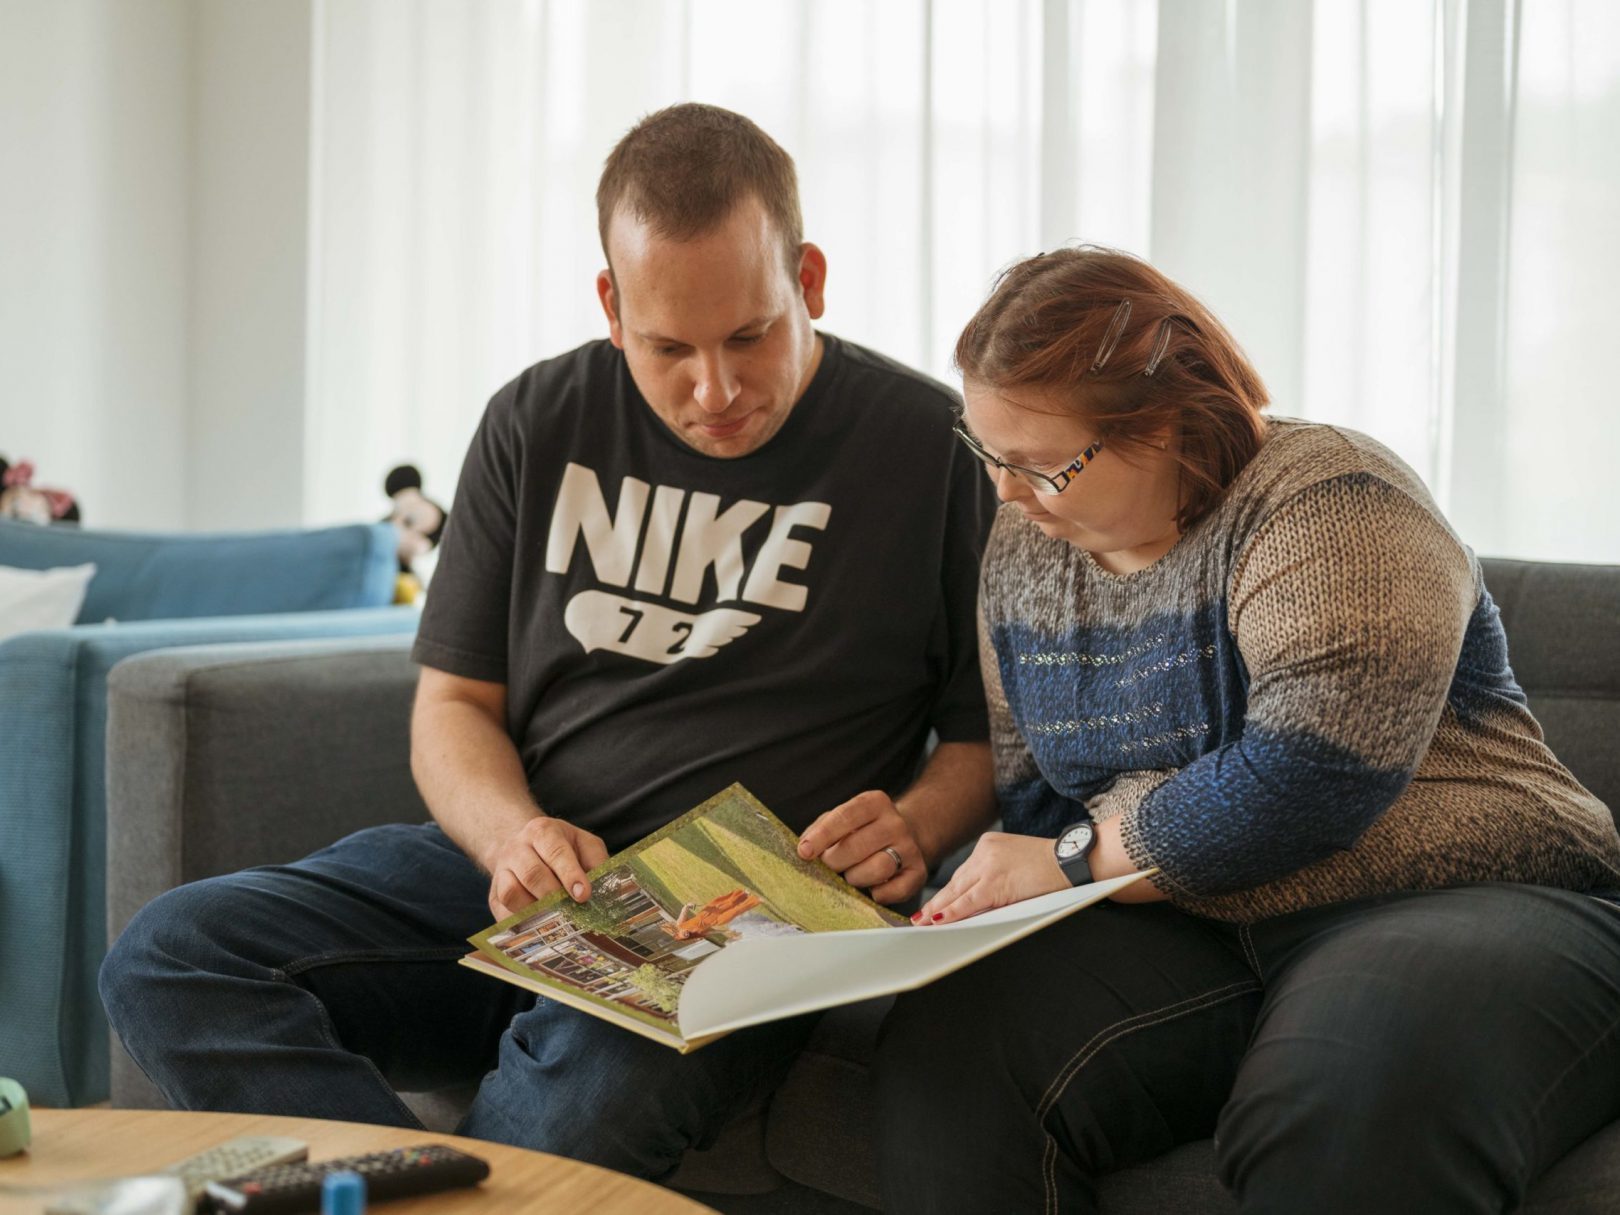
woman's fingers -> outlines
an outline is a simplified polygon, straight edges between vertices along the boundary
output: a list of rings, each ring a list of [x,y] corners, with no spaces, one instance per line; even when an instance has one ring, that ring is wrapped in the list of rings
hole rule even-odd
[[[954,922],[969,917],[994,905],[989,895],[990,884],[984,880],[975,880],[950,899],[934,907],[927,923],[936,925]]]
[[[934,922],[937,916],[949,905],[962,895],[977,879],[971,856],[969,861],[956,871],[947,885],[926,902],[912,918],[915,923],[922,924]]]

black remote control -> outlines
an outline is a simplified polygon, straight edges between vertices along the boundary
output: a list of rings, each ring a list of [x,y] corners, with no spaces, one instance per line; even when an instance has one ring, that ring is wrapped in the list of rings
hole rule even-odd
[[[484,1160],[440,1144],[421,1145],[330,1160],[273,1166],[224,1181],[209,1182],[205,1192],[215,1211],[261,1215],[279,1215],[320,1210],[324,1177],[334,1172],[353,1171],[365,1178],[368,1203],[475,1185],[488,1176],[490,1169]]]

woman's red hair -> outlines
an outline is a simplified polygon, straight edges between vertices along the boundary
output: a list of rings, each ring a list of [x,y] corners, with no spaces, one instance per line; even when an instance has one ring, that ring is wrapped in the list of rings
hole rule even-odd
[[[965,379],[999,390],[1032,387],[1055,391],[1094,424],[1106,446],[1117,451],[1139,450],[1174,435],[1183,475],[1183,499],[1177,522],[1183,532],[1210,510],[1263,442],[1265,424],[1260,411],[1269,403],[1264,384],[1228,331],[1194,296],[1138,257],[1105,248],[1083,245],[1040,254],[1015,264],[1000,275],[989,297],[960,334],[954,358]],[[1101,369],[1092,367],[1124,300],[1130,303],[1128,322]],[[1167,342],[1151,376],[1145,374],[1168,320]]]

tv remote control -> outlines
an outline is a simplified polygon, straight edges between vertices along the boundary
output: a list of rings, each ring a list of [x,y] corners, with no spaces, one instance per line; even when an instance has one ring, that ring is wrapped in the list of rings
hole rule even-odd
[[[162,1175],[178,1177],[186,1187],[188,1201],[194,1206],[209,1182],[230,1178],[267,1167],[302,1161],[307,1158],[308,1146],[304,1141],[284,1136],[242,1136],[208,1148],[160,1171]]]
[[[45,1215],[108,1215],[123,1211],[194,1210],[208,1182],[234,1177],[250,1171],[288,1162],[302,1161],[307,1155],[307,1143],[285,1136],[243,1136],[215,1145],[152,1174],[85,1183],[53,1195],[44,1205]]]
[[[254,1215],[283,1215],[320,1210],[323,1178],[334,1172],[353,1171],[365,1179],[368,1202],[426,1194],[458,1187],[475,1185],[489,1175],[489,1165],[483,1160],[444,1145],[426,1144],[323,1161],[275,1166],[225,1181],[214,1181],[207,1186],[206,1195],[216,1211]]]

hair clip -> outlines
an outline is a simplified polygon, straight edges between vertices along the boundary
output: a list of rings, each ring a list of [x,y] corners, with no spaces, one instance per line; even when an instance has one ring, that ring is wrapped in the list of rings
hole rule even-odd
[[[1166,317],[1161,323],[1154,347],[1143,374],[1150,377],[1155,374],[1168,348],[1171,336],[1172,318]]]
[[[1119,304],[1110,323],[1091,368],[1092,373],[1101,370],[1118,345],[1130,317],[1132,306],[1130,300],[1124,299]]]

